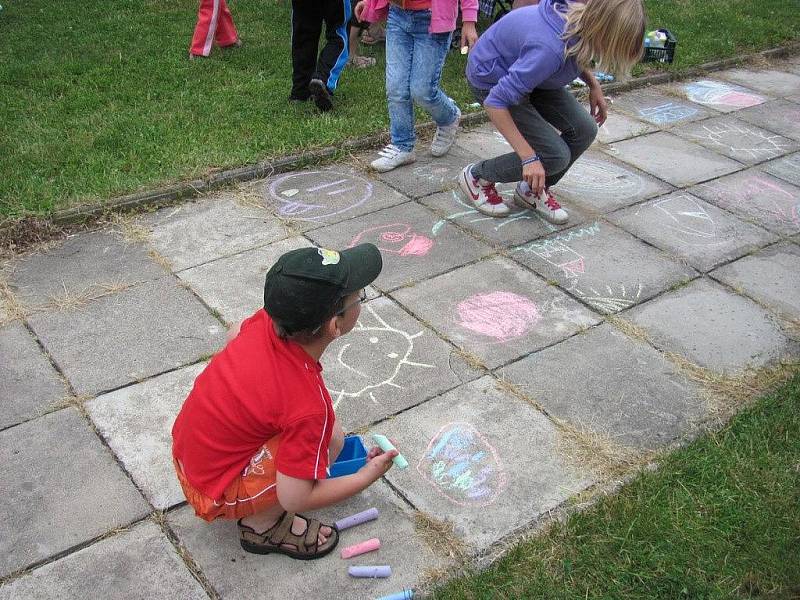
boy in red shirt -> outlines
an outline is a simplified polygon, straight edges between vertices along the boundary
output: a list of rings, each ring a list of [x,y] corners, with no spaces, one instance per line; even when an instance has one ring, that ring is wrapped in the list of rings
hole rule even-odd
[[[277,552],[301,559],[320,558],[333,550],[340,539],[336,528],[296,513],[335,504],[363,490],[387,472],[397,451],[385,453],[373,447],[364,466],[356,474],[326,480],[327,469],[343,448],[344,433],[335,419],[332,402],[321,376],[320,357],[329,344],[356,326],[365,287],[376,279],[383,265],[379,250],[373,244],[363,244],[340,252],[316,248],[297,249],[281,256],[265,277],[264,308],[243,322],[237,334],[199,375],[173,426],[173,459],[184,494],[198,516],[208,521],[218,518],[238,519],[240,542],[245,551],[262,554]]]

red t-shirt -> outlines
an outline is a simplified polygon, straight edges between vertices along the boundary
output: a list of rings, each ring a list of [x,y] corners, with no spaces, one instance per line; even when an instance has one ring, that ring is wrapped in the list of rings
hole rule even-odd
[[[227,486],[240,474],[251,458],[266,441],[278,434],[282,435],[276,458],[276,469],[287,476],[303,479],[324,479],[328,463],[328,448],[335,419],[332,402],[321,376],[322,367],[299,344],[279,338],[267,313],[262,309],[242,323],[240,332],[209,364],[198,377],[173,426],[173,456],[180,461],[185,475],[191,485],[214,500],[220,499]]]

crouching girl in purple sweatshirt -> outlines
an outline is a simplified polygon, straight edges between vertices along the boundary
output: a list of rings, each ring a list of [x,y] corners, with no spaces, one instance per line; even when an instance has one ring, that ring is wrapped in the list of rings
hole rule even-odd
[[[514,10],[490,27],[479,39],[469,58],[466,75],[476,99],[483,103],[492,122],[513,148],[513,152],[466,166],[459,179],[460,186],[470,202],[481,212],[496,217],[507,216],[510,210],[495,189],[495,182],[518,182],[514,197],[517,205],[532,209],[550,222],[561,224],[569,219],[549,189],[560,180],[574,162],[591,144],[607,115],[607,107],[600,85],[589,69],[593,60],[605,70],[618,74],[626,74],[642,55],[646,19],[642,0],[589,0],[585,4],[563,0],[541,0],[540,4]],[[585,111],[565,86],[578,76],[588,85],[590,112]]]

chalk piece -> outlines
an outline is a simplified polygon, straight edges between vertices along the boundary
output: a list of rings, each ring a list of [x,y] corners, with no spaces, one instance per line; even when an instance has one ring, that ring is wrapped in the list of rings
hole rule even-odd
[[[335,525],[339,531],[379,518],[379,513],[378,509],[373,507],[369,509],[339,520],[335,522]]]
[[[461,47],[461,53],[462,55],[466,55],[469,51],[469,47],[468,46],[465,46]]]
[[[396,450],[395,446],[391,443],[387,437],[381,434],[373,434],[372,437],[375,443],[385,452]],[[404,457],[399,453],[393,460],[394,464],[400,469],[404,469],[408,467],[408,463]]]
[[[379,549],[381,545],[379,538],[372,538],[363,542],[349,546],[341,550],[341,558],[346,559],[351,558],[372,551]]]
[[[388,578],[391,574],[391,567],[388,565],[376,565],[372,566],[351,566],[347,569],[350,576],[360,578]]]
[[[414,596],[413,590],[409,589],[404,589],[403,591],[383,596],[376,600],[413,600]]]

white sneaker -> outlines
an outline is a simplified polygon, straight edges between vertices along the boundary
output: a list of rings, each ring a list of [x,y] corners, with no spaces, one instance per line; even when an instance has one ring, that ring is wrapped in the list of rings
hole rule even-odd
[[[559,204],[549,189],[543,189],[538,199],[525,181],[522,181],[517,184],[514,195],[515,204],[520,207],[532,210],[546,220],[554,224],[563,224],[567,222],[569,218],[567,211]]]
[[[431,145],[431,154],[435,157],[439,157],[447,154],[455,141],[457,132],[459,125],[461,116],[461,112],[456,106],[456,118],[452,124],[445,126],[438,126]]]
[[[371,162],[371,167],[378,172],[388,172],[400,166],[412,163],[417,159],[413,150],[409,151],[404,151],[390,143],[389,145],[379,151],[379,158]]]
[[[510,213],[510,209],[503,201],[503,199],[497,191],[494,183],[473,176],[471,170],[473,166],[471,163],[462,172],[459,178],[459,184],[462,190],[471,204],[475,209],[484,214],[494,217],[506,217]]]

